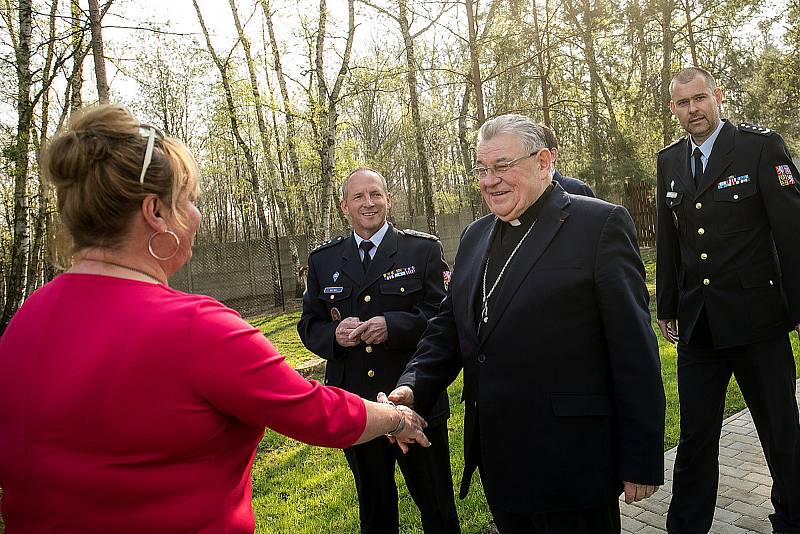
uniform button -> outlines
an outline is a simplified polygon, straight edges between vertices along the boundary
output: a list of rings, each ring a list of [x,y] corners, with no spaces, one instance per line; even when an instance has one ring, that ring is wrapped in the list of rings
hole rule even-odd
[[[335,296],[334,295],[330,295],[330,299],[333,300],[335,299]]]
[[[738,200],[739,196],[738,194],[734,194],[733,197],[734,200]]]
[[[375,374],[374,370],[369,370],[367,373],[368,377],[372,378],[376,375]]]
[[[369,301],[370,303],[371,297],[370,295],[366,295],[364,298],[364,302],[368,303]]]
[[[477,359],[478,363],[484,363],[486,359],[485,354],[482,353],[478,355]]]
[[[697,231],[697,232],[699,235],[703,235],[705,232],[704,228],[699,228]]]
[[[706,260],[708,257],[707,253],[704,252],[700,254],[701,261],[702,260]]]
[[[701,202],[697,202],[695,206],[698,210],[702,208],[702,204]]]
[[[405,292],[405,288],[403,287],[401,287],[400,290],[401,293],[404,293]]]
[[[774,284],[773,280],[769,280],[770,287],[771,286],[775,285]]]
[[[365,349],[366,352],[368,353],[372,353],[373,351],[373,347],[371,345],[367,345]]]
[[[710,285],[710,280],[708,278],[704,278],[706,279],[703,279],[703,284],[706,286]]]

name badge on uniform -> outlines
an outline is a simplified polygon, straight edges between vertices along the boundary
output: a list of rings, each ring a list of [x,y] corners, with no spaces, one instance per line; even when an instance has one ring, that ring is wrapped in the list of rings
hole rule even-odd
[[[780,186],[786,186],[795,185],[796,181],[789,165],[779,165],[774,167],[775,168]]]
[[[717,189],[722,189],[746,183],[751,181],[749,175],[743,175],[737,177],[731,176],[717,184]]]
[[[416,273],[415,266],[406,267],[398,269],[383,274],[383,278],[387,281],[412,274]]]
[[[324,294],[337,294],[342,293],[344,288],[342,287],[325,287],[323,290]]]
[[[666,197],[669,198],[677,198],[678,194],[677,192],[673,191],[669,191],[666,193]]]

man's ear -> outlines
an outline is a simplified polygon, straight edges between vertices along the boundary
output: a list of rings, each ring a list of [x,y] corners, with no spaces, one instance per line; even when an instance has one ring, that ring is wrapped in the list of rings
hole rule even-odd
[[[552,164],[554,160],[553,155],[549,149],[545,148],[540,151],[537,156],[537,160],[540,170],[544,171],[545,170],[550,171]]]
[[[141,209],[142,215],[147,225],[151,228],[153,232],[161,232],[167,230],[167,223],[165,218],[166,212],[166,208],[157,195],[150,194],[146,196],[142,202]]]
[[[387,210],[391,208],[392,201],[392,197],[391,193],[386,192],[387,206]]]
[[[676,110],[675,112],[676,108],[674,101],[670,100],[669,104],[670,110],[673,115],[677,117]]]
[[[340,208],[344,216],[348,218],[349,214],[347,207],[346,201],[344,199],[340,199]]]

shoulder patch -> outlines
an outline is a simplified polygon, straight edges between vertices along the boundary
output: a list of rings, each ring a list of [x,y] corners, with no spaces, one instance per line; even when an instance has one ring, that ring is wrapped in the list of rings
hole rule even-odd
[[[312,249],[308,254],[312,254],[329,247],[336,245],[344,240],[344,236],[335,236]]]
[[[676,140],[672,143],[666,146],[659,150],[659,153],[665,152],[678,144],[685,141],[687,136],[683,136]]]
[[[437,241],[439,240],[437,236],[423,232],[411,229],[405,229],[401,230],[397,230],[401,233],[417,237],[429,239]]]
[[[769,128],[764,127],[750,124],[746,123],[740,123],[738,126],[739,131],[744,132],[762,135],[765,136],[772,136],[775,132]]]

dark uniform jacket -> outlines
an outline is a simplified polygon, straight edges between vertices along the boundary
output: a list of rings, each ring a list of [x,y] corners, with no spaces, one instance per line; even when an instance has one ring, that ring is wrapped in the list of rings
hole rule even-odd
[[[715,348],[723,348],[749,344],[785,333],[800,321],[800,193],[797,170],[781,137],[769,129],[742,124],[737,128],[726,121],[717,137],[700,185],[695,187],[690,165],[690,142],[687,136],[662,150],[658,156],[657,177],[657,312],[660,319],[678,319],[681,340],[688,343],[701,310],[705,308]]]
[[[555,169],[553,176],[553,181],[560,184],[567,193],[591,197],[596,197],[590,186],[581,180],[571,177],[562,175]]]
[[[309,254],[307,287],[303,301],[303,312],[298,325],[298,332],[304,345],[315,354],[327,360],[325,383],[345,389],[374,402],[379,392],[391,393],[430,319],[437,311],[445,292],[444,278],[449,276],[449,269],[444,259],[441,243],[433,236],[411,230],[397,230],[390,224],[365,275],[353,235],[332,239]],[[354,347],[342,347],[335,342],[335,331],[341,319],[351,316],[366,320],[383,314],[387,323],[388,337],[386,343],[370,346],[362,343]],[[430,411],[422,414],[430,425],[445,421],[450,413],[446,395],[442,394]]]
[[[510,511],[528,514],[606,505],[620,494],[623,480],[648,484],[663,483],[664,398],[657,344],[650,320],[644,268],[639,255],[633,221],[625,208],[596,199],[569,195],[557,184],[545,201],[531,233],[517,251],[490,301],[488,320],[478,334],[475,301],[481,289],[485,258],[499,220],[491,213],[468,226],[461,237],[448,296],[420,342],[416,354],[397,384],[412,386],[417,405],[422,408],[435,399],[463,367],[465,412],[465,468],[460,495],[465,496],[478,461],[482,461],[482,478],[487,495]]]

